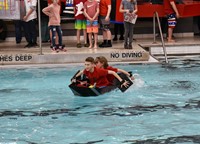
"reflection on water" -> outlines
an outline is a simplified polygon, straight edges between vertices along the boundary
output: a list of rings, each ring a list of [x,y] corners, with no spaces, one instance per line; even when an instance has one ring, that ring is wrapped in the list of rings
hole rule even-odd
[[[123,93],[118,90],[96,97],[91,97],[87,98],[74,96],[68,87],[71,78],[78,69],[82,69],[84,67],[49,68],[19,69],[21,70],[11,69],[5,69],[0,72],[0,103],[0,143],[33,144],[49,143],[70,144],[93,144],[97,143],[108,144],[128,143],[135,144],[158,144],[163,143],[167,144],[184,143],[199,143],[200,139],[199,111],[200,105],[200,82],[199,71],[200,61],[197,59],[185,59],[181,60],[175,60],[166,65],[116,65],[114,66],[128,71],[132,71],[135,78],[133,86]]]

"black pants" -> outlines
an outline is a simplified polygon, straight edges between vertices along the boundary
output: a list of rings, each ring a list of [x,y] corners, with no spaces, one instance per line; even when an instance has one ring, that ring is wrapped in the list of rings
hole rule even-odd
[[[0,40],[5,40],[7,36],[7,27],[3,20],[0,20],[0,31],[1,29],[0,36]]]
[[[15,32],[16,42],[19,43],[21,42],[23,36],[23,32],[24,30],[24,35],[26,39],[27,43],[28,41],[28,36],[26,35],[28,35],[25,30],[25,22],[21,20],[16,20],[15,22],[14,20],[15,26]]]
[[[32,19],[34,20],[31,20],[27,22],[25,22],[25,35],[27,35],[27,39],[28,43],[36,43],[37,42],[37,38],[36,25],[36,19]]]
[[[114,25],[114,34],[117,39],[117,37],[119,31],[120,37],[123,37],[124,33],[124,24],[120,24],[116,23]]]

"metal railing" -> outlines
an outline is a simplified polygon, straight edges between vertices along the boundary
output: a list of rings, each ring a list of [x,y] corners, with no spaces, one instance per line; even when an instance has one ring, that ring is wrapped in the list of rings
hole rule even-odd
[[[162,29],[161,28],[159,16],[157,12],[154,12],[153,21],[153,31],[154,39],[153,43],[156,43],[156,18],[157,20],[159,29],[159,33],[161,38],[162,45],[165,58],[165,62],[168,63],[167,53],[166,50],[165,43],[163,37]]]

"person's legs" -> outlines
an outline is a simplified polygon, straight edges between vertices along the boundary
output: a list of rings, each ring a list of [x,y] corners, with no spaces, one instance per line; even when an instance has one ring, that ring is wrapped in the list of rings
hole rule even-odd
[[[25,48],[29,48],[32,47],[32,43],[30,35],[30,29],[31,29],[29,25],[29,22],[24,22],[24,30],[26,38],[28,43],[25,47]]]
[[[170,42],[174,42],[176,41],[172,39],[173,31],[174,27],[175,29],[176,23],[176,18],[175,14],[171,14],[169,15],[168,16],[168,39],[167,37],[169,43]]]
[[[77,48],[81,48],[82,46],[80,40],[81,27],[82,23],[81,25],[81,20],[77,20],[76,18],[75,23],[76,34],[77,40]]]
[[[129,29],[128,30],[129,27],[128,22],[124,22],[124,27],[125,31],[124,38],[124,48],[127,49],[128,47],[128,41]]]
[[[116,22],[114,25],[114,36],[113,41],[117,41],[118,39],[117,35],[118,37],[118,24]]]
[[[92,46],[92,33],[88,33],[89,37],[89,47],[91,50]]]
[[[84,47],[88,47],[89,46],[87,42],[87,34],[86,27],[87,23],[86,25],[86,20],[82,20],[82,23],[81,28],[83,32],[84,42]]]
[[[96,33],[94,33],[94,48],[97,48],[98,36],[98,34]]]
[[[76,32],[77,40],[77,48],[81,48],[82,46],[81,45],[80,38],[80,34],[81,30],[79,29],[78,28]]]
[[[169,27],[168,30],[168,42],[175,42],[172,38],[173,30],[174,29]]]
[[[30,35],[30,39],[32,43],[32,46],[37,46],[37,38],[36,25],[36,19],[32,20],[31,20],[27,23],[29,23],[30,32],[29,30]]]
[[[62,46],[62,31],[60,26],[56,26],[56,31],[58,35],[59,47],[60,48],[62,48],[63,44]]]
[[[15,37],[17,45],[19,43],[21,43],[22,37],[22,32],[21,25],[21,21],[20,20],[16,20],[15,22],[14,20],[15,28]]]
[[[51,47],[50,45],[51,48],[53,46],[52,39],[52,32],[53,31],[49,30],[50,39],[50,43]],[[58,34],[56,32],[55,42],[58,46]]]
[[[52,37],[51,36],[52,43],[52,47],[54,51],[56,48],[56,39],[55,41],[56,37],[56,30],[55,26],[50,26],[51,35]]]
[[[21,20],[20,21],[20,22],[24,32],[24,36],[27,42],[28,42],[29,38],[28,39],[29,35],[29,33],[28,35],[26,29],[25,31],[26,27],[26,22]]]
[[[48,24],[48,18],[44,17],[42,17],[41,22],[41,32],[42,42],[48,42],[49,38]]]
[[[88,47],[87,37],[87,33],[86,29],[83,29],[84,41],[84,47]]]
[[[128,48],[131,49],[132,49],[132,45],[133,37],[133,32],[134,24],[130,23],[129,24],[129,44]]]
[[[111,39],[112,37],[110,30],[109,26],[110,28],[110,26],[109,22],[105,21],[105,17],[104,16],[100,16],[99,20],[100,24],[100,27],[103,33],[103,43],[102,43],[98,46],[103,48],[106,47],[112,47]]]
[[[94,39],[94,47],[95,49],[99,46],[97,46],[98,40],[98,21],[95,21],[93,22],[92,31]]]
[[[110,30],[107,30],[106,33],[107,37],[106,35],[107,39],[107,46],[105,47],[112,47],[112,41],[111,43],[112,35]]]
[[[119,29],[120,33],[120,37],[119,40],[124,40],[124,24],[120,24]]]

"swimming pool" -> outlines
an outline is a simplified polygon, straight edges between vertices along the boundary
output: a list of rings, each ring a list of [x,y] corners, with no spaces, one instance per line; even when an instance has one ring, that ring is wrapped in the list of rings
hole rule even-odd
[[[200,143],[200,125],[199,121],[200,117],[199,113],[200,103],[200,79],[199,75],[200,59],[184,59],[171,61],[169,65],[160,65],[156,64],[146,65],[114,65],[117,67],[134,72],[136,79],[133,86],[126,92],[122,93],[118,90],[96,97],[86,97],[88,98],[74,96],[68,87],[71,78],[78,69],[83,68],[82,66],[72,66],[48,68],[34,68],[12,69],[1,69],[0,74],[0,103],[0,144],[90,144],[97,143],[101,144],[138,143],[142,144],[163,143]]]

